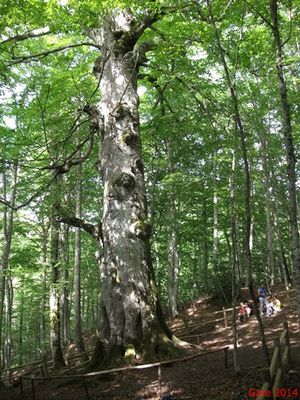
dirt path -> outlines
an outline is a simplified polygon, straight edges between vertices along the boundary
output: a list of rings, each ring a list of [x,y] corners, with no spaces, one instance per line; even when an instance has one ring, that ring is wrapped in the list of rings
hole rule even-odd
[[[226,400],[238,400],[255,399],[252,393],[261,388],[262,379],[261,375],[264,365],[258,333],[258,325],[255,317],[250,317],[248,321],[238,326],[239,343],[238,354],[241,371],[239,375],[233,372],[232,349],[228,354],[229,367],[225,369],[223,352],[208,354],[202,357],[183,362],[173,364],[161,369],[161,382],[158,381],[158,368],[145,370],[132,370],[125,373],[115,373],[104,379],[93,378],[86,381],[88,392],[89,400],[125,400],[129,399],[138,400],[144,399],[157,400],[164,396],[171,395],[165,399]],[[289,368],[289,375],[285,375],[284,388],[289,389],[288,396],[283,398],[300,399],[292,389],[297,388],[300,393],[300,333],[294,303],[289,306],[285,305],[284,310],[277,316],[264,319],[264,323],[269,350],[273,348],[274,339],[278,338],[283,329],[282,323],[286,317],[289,325],[290,339],[292,350],[292,362]],[[86,390],[82,383],[65,381],[59,385],[52,382],[35,386],[36,400],[83,400],[88,398]],[[231,328],[224,328],[220,325],[211,333],[201,336],[202,343],[196,351],[216,350],[228,345],[232,348],[232,337]],[[26,385],[24,397],[20,396],[19,388],[5,393],[0,391],[0,400],[21,400],[32,399],[31,385]]]

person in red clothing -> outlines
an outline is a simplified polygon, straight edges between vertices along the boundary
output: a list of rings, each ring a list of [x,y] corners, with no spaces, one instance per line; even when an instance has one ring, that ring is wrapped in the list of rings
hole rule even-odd
[[[241,322],[245,322],[247,317],[247,310],[246,305],[242,302],[240,302],[239,310],[238,313],[239,319]]]

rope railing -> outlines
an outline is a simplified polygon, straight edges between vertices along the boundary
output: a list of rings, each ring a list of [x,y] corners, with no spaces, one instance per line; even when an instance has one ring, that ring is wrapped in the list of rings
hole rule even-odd
[[[42,359],[37,361],[13,367],[9,369],[1,371],[9,374],[6,376],[2,376],[1,379],[2,382],[9,382],[9,386],[13,386],[13,382],[17,381],[20,377],[12,374],[15,372],[30,368],[21,375],[24,377],[27,375],[35,373],[35,372],[40,371],[43,377],[48,376],[49,372],[53,367],[53,360],[48,360]],[[85,355],[88,357],[94,350],[93,348],[89,348],[84,352],[73,354],[65,358],[67,365],[68,371],[70,371],[88,363],[89,361],[84,362],[74,366],[70,366],[70,362],[72,362],[77,359],[81,358]]]
[[[54,375],[46,377],[20,376],[20,388],[21,396],[25,395],[24,394],[24,381],[29,380],[31,384],[32,400],[36,400],[35,382],[39,381],[62,380],[68,380],[79,379],[83,381],[85,391],[87,400],[91,400],[90,399],[87,382],[85,381],[90,378],[101,376],[108,374],[120,372],[125,372],[131,370],[140,370],[152,368],[157,368],[157,373],[159,385],[161,388],[161,384],[162,374],[161,367],[164,366],[180,362],[187,361],[199,357],[214,353],[224,351],[224,364],[227,369],[228,365],[228,352],[229,346],[218,349],[209,351],[203,353],[199,353],[188,356],[181,358],[173,359],[154,363],[150,364],[146,364],[134,366],[130,366],[102,371],[92,372],[84,374],[64,375]]]

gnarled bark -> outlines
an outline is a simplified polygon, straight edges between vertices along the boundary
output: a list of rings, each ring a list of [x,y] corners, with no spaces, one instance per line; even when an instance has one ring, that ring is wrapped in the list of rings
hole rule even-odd
[[[137,58],[135,43],[142,33],[153,21],[149,16],[139,23],[129,11],[117,10],[107,15],[101,28],[92,30],[90,34],[103,52],[103,63],[98,59],[94,71],[101,71],[101,78],[100,86],[102,98],[98,108],[99,133],[101,142],[101,172],[104,188],[104,206],[102,226],[103,244],[103,253],[101,257],[101,340],[111,351],[111,358],[115,358],[119,355],[133,357],[137,354],[159,352],[164,345],[163,338],[167,342],[171,335],[163,320],[158,301],[150,253],[149,238],[152,230],[147,218],[147,207],[145,193],[139,124],[137,86]]]

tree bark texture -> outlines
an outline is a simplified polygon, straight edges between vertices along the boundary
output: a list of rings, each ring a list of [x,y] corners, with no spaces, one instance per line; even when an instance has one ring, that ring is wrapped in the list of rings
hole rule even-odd
[[[5,290],[6,288],[6,274],[9,267],[9,261],[13,231],[13,224],[14,212],[12,207],[15,205],[16,192],[17,188],[17,182],[18,168],[17,164],[14,164],[11,172],[10,195],[9,202],[11,206],[10,209],[8,206],[4,206],[3,224],[3,243],[1,259],[0,270],[0,368],[3,362],[2,355],[2,336],[4,317]],[[6,201],[7,194],[7,175],[4,170],[3,177],[3,196]]]
[[[6,287],[5,304],[5,325],[4,334],[5,332],[4,339],[3,354],[4,368],[6,369],[10,368],[11,364],[12,354],[12,323],[13,301],[13,289],[12,280],[10,276],[8,276],[5,283]]]
[[[232,244],[231,248],[232,270],[232,306],[233,310],[232,317],[232,328],[233,350],[233,362],[235,371],[239,371],[238,348],[237,318],[236,307],[236,303],[239,292],[241,286],[241,282],[239,272],[239,262],[237,254],[237,249],[238,245],[236,232],[237,226],[237,216],[236,181],[236,145],[234,142],[234,148],[232,152],[232,166],[230,179],[229,183],[229,187],[231,203],[231,238]],[[235,143],[235,137],[234,140]]]
[[[84,345],[82,336],[81,319],[82,318],[81,311],[81,270],[80,272],[81,264],[81,232],[80,228],[75,228],[74,260],[74,274],[73,272],[74,280],[74,317],[75,321],[74,336],[76,348],[79,353],[85,352]],[[82,166],[81,164],[77,166],[76,199],[76,217],[81,219],[82,209]]]
[[[168,260],[168,290],[169,308],[172,316],[174,317],[178,315],[177,299],[178,289],[178,280],[179,276],[180,262],[178,250],[178,244],[179,240],[178,236],[178,230],[177,215],[175,201],[175,195],[174,190],[171,186],[168,191]],[[169,138],[166,143],[167,147],[168,161],[168,173],[170,174],[174,173],[173,161],[173,157],[172,142]]]
[[[125,349],[132,345],[135,349],[143,348],[162,334],[166,334],[167,330],[160,311],[150,254],[149,238],[151,233],[151,227],[147,220],[147,212],[139,124],[137,86],[137,75],[138,53],[135,46],[138,38],[151,22],[146,18],[139,23],[128,10],[116,10],[106,17],[102,27],[89,33],[102,50],[102,61],[98,59],[93,70],[101,75],[100,86],[102,97],[97,109],[96,121],[101,140],[101,171],[104,187],[104,206],[102,226],[103,242],[103,252],[101,260],[101,335],[103,343],[113,346],[120,346]]]
[[[50,301],[50,342],[53,360],[54,362],[54,368],[58,369],[65,366],[61,344],[61,333],[60,296],[59,279],[60,275],[59,272],[60,268],[59,247],[59,235],[60,237],[59,223],[56,219],[60,208],[60,185],[59,176],[56,176],[52,184],[52,207],[51,230],[51,268]]]
[[[203,237],[202,235],[203,241],[202,239],[203,246],[202,253],[203,251],[202,263],[203,279],[206,293],[210,292],[209,291],[208,289],[209,285],[208,273],[209,255],[208,232],[207,225],[208,225],[208,221],[207,202],[208,204],[207,197],[207,191],[208,190],[204,189],[204,195],[202,212],[203,230]]]
[[[61,326],[61,345],[63,349],[66,346],[69,340],[69,321],[70,315],[69,287],[69,273],[68,269],[69,257],[69,226],[64,224],[61,234],[61,262],[62,260],[61,277],[62,288],[60,299],[60,304]]]
[[[42,243],[42,260],[43,270],[40,277],[41,281],[41,292],[40,315],[40,349],[44,355],[46,348],[46,313],[47,291],[47,277],[48,255],[48,251],[49,229],[49,225],[46,224],[44,220],[43,220],[41,225],[43,242]]]
[[[274,252],[274,248],[273,243],[274,237],[273,230],[274,232],[272,213],[270,189],[271,189],[270,182],[270,171],[267,158],[267,140],[264,132],[263,131],[262,146],[262,157],[264,173],[264,179],[265,201],[266,218],[267,226],[267,247],[268,251],[267,258],[268,271],[270,278],[270,286],[274,286],[275,282],[275,271]]]

